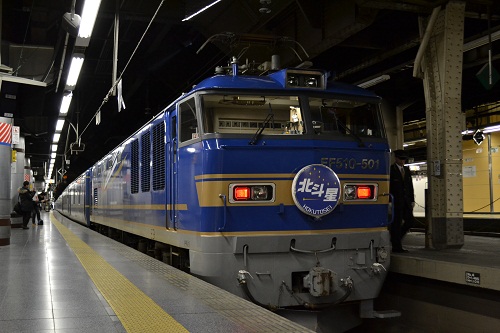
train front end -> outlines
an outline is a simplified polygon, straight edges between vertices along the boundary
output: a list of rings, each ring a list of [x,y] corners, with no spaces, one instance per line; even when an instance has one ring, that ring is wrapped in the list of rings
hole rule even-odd
[[[270,309],[295,309],[320,310],[347,303],[362,302],[361,317],[377,316],[370,303],[378,296],[390,262],[390,239],[388,231],[389,150],[380,110],[380,98],[358,87],[328,82],[323,71],[293,69],[279,71],[264,77],[216,76],[201,83],[186,100],[180,102],[176,114],[180,132],[189,132],[179,143],[175,178],[179,188],[175,198],[198,209],[178,210],[175,214],[179,229],[190,229],[198,233],[196,245],[190,244],[189,260],[190,272],[210,282]]]

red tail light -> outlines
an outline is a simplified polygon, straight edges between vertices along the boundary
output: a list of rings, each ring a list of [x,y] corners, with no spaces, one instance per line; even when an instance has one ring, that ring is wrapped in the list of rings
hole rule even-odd
[[[366,186],[361,186],[357,187],[357,198],[360,199],[372,199],[372,191],[370,187]]]
[[[246,187],[238,186],[239,187],[234,187],[233,192],[234,201],[235,200],[248,200],[250,197],[250,187]]]

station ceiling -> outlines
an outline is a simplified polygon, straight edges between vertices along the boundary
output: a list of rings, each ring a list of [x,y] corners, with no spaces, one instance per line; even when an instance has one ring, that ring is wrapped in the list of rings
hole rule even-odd
[[[47,87],[28,85],[2,85],[1,112],[11,112],[26,141],[26,153],[38,175],[42,177],[44,164],[49,160],[50,148],[72,53],[84,51],[85,61],[73,97],[66,124],[62,132],[55,169],[61,168],[62,158],[69,149],[69,144],[76,141],[76,128],[86,149],[78,154],[66,153],[68,181],[73,179],[124,140],[177,97],[204,78],[213,74],[216,66],[226,65],[231,56],[241,55],[240,60],[260,63],[270,60],[272,54],[282,54],[282,67],[295,66],[305,61],[311,61],[315,67],[327,69],[335,80],[356,84],[383,75],[389,75],[391,79],[369,88],[386,100],[391,106],[405,105],[404,122],[409,123],[425,119],[425,104],[422,80],[413,77],[413,65],[420,42],[419,18],[428,17],[436,6],[445,6],[448,1],[426,0],[316,0],[223,0],[190,20],[182,21],[186,16],[214,1],[206,0],[102,0],[89,46],[82,50],[75,46],[75,38],[62,23],[63,14],[73,11],[81,15],[83,0],[3,0],[1,64],[13,69],[13,75],[45,82]],[[475,76],[488,61],[488,49],[492,50],[492,66],[500,71],[499,43],[495,38],[500,32],[500,1],[466,0],[464,43],[492,36],[492,41],[463,53],[462,111],[499,100],[500,82],[487,90]],[[123,95],[126,108],[119,113],[115,97],[106,98],[112,84],[115,12],[119,12],[118,75],[122,75]],[[260,45],[240,54],[248,42],[242,36],[250,36]],[[16,101],[6,100],[4,91],[18,95]],[[101,123],[96,126],[95,115],[100,107]],[[263,35],[283,38],[266,39]]]

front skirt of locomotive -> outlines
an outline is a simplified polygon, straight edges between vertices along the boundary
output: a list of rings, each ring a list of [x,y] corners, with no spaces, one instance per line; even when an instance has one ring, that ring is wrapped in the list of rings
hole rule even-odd
[[[374,299],[378,296],[387,272],[390,261],[390,237],[385,227],[377,228],[332,232],[331,230],[316,234],[290,234],[207,237],[199,244],[204,251],[190,251],[191,272],[209,282],[233,293],[237,294],[269,309],[295,308],[310,310],[317,310],[346,302]]]

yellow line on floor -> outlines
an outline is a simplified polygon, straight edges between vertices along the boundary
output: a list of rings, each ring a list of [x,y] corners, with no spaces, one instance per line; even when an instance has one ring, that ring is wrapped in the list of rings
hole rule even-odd
[[[98,289],[117,315],[127,332],[163,332],[182,333],[189,331],[179,323],[119,272],[107,262],[89,246],[77,236],[53,217],[51,215],[51,222],[59,231],[78,258],[92,280]]]

